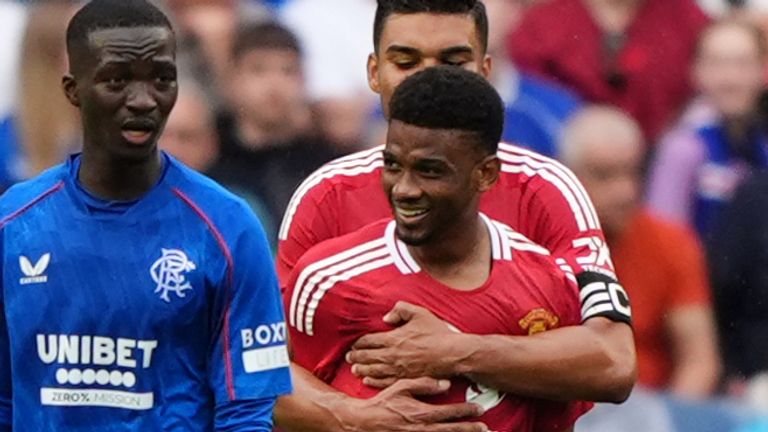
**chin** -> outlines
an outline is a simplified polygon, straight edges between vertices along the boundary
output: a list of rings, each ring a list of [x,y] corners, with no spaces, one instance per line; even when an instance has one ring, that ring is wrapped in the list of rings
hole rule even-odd
[[[139,146],[134,145],[122,146],[113,154],[123,161],[130,163],[141,163],[153,158],[156,157],[159,150],[156,142],[152,142]]]
[[[396,232],[398,238],[404,243],[409,246],[422,246],[430,242],[431,236],[429,233],[421,233],[411,232],[398,228]]]

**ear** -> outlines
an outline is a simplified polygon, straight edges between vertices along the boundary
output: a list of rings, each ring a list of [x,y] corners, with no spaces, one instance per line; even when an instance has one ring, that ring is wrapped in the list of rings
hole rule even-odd
[[[486,54],[483,59],[480,72],[482,76],[488,79],[490,78],[492,71],[492,62],[493,64],[492,58],[490,55]]]
[[[371,53],[368,58],[367,65],[367,69],[368,81],[370,89],[375,93],[380,94],[380,85],[378,77],[378,59],[375,53]]]
[[[62,86],[64,93],[66,97],[72,105],[79,108],[80,107],[79,96],[77,90],[77,83],[74,77],[70,74],[65,74],[62,79]]]
[[[495,185],[498,180],[501,168],[501,163],[498,157],[495,154],[486,156],[477,166],[475,170],[477,187],[479,192],[485,192],[491,189]]]

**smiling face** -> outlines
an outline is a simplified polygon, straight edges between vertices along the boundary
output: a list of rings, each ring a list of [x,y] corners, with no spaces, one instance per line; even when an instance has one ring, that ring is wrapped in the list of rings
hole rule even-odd
[[[76,48],[70,59],[70,75],[64,76],[63,83],[65,93],[70,102],[80,110],[82,119],[85,151],[96,151],[106,154],[112,159],[145,160],[156,155],[158,139],[177,97],[175,54],[175,43],[173,33],[166,27],[120,27],[91,31],[87,45]]]
[[[428,67],[440,65],[455,65],[487,77],[490,72],[491,63],[480,40],[474,20],[470,14],[443,14],[425,13],[399,14],[395,13],[388,17],[384,25],[379,44],[379,51],[370,55],[368,63],[368,75],[370,88],[381,96],[382,106],[386,116],[389,109],[389,102],[397,86],[408,77]]]
[[[475,143],[476,137],[473,133],[456,130],[432,129],[410,125],[394,119],[390,124],[384,156],[384,168],[382,176],[382,184],[390,202],[397,226],[397,235],[405,243],[412,246],[420,246],[449,238],[455,230],[468,226],[477,216],[477,207],[480,194],[493,186],[498,176],[499,164],[495,155],[484,155]]]

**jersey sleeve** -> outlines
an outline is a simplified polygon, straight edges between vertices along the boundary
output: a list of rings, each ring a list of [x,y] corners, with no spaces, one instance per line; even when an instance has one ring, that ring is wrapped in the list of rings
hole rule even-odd
[[[573,426],[579,418],[590,410],[594,404],[590,402],[575,401],[570,402],[536,401],[534,424],[533,432],[561,432]]]
[[[216,432],[271,432],[273,429],[272,414],[276,401],[273,397],[268,399],[240,400],[227,402],[223,405],[218,407],[216,412],[214,428]]]
[[[295,268],[282,289],[285,308],[287,317],[292,357],[292,361],[311,372],[316,376],[327,383],[331,382],[348,349],[354,341],[353,333],[348,329],[348,319],[344,317],[345,306],[337,296],[326,296],[327,291],[332,288],[337,291],[344,288],[345,282],[334,282],[331,275],[323,271],[322,262],[305,256]]]
[[[229,245],[224,236],[216,235],[226,259],[226,269],[216,293],[215,309],[219,328],[215,335],[209,360],[210,382],[218,407],[230,401],[272,398],[291,392],[291,386],[286,338],[285,323],[276,275],[273,269],[270,250],[264,231],[254,215],[242,202],[237,209],[240,216],[230,222],[231,228],[237,230]]]
[[[548,280],[542,279],[542,291],[545,298],[542,304],[550,308],[558,320],[556,327],[579,325],[580,319],[578,289],[572,275],[565,271],[552,268],[547,274]],[[577,401],[551,401],[537,400],[535,404],[534,425],[533,432],[561,432],[574,425],[577,419],[590,410],[593,406],[591,402]],[[549,266],[554,267],[550,257],[541,257],[549,262]]]
[[[527,212],[519,229],[527,237],[551,251],[561,269],[575,273],[581,294],[583,321],[596,317],[605,317],[618,322],[631,323],[631,310],[628,296],[617,280],[607,244],[591,200],[580,182],[570,170],[558,162],[540,157],[530,156],[541,170],[536,183],[528,188],[521,203]]]
[[[279,233],[278,251],[276,265],[279,278],[282,282],[286,281],[297,262],[311,247],[325,240],[338,236],[338,207],[335,200],[335,195],[327,180],[323,180],[319,171],[310,176],[298,187],[290,201],[283,218]]]

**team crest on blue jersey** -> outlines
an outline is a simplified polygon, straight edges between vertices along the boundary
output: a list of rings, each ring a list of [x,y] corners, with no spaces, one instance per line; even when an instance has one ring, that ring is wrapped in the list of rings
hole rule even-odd
[[[170,293],[174,293],[180,298],[184,298],[186,295],[185,291],[193,289],[191,285],[186,279],[185,273],[196,269],[195,263],[191,262],[183,251],[175,249],[167,249],[163,248],[161,257],[151,266],[150,273],[156,285],[155,293],[159,293],[161,299],[168,303],[171,301]]]

